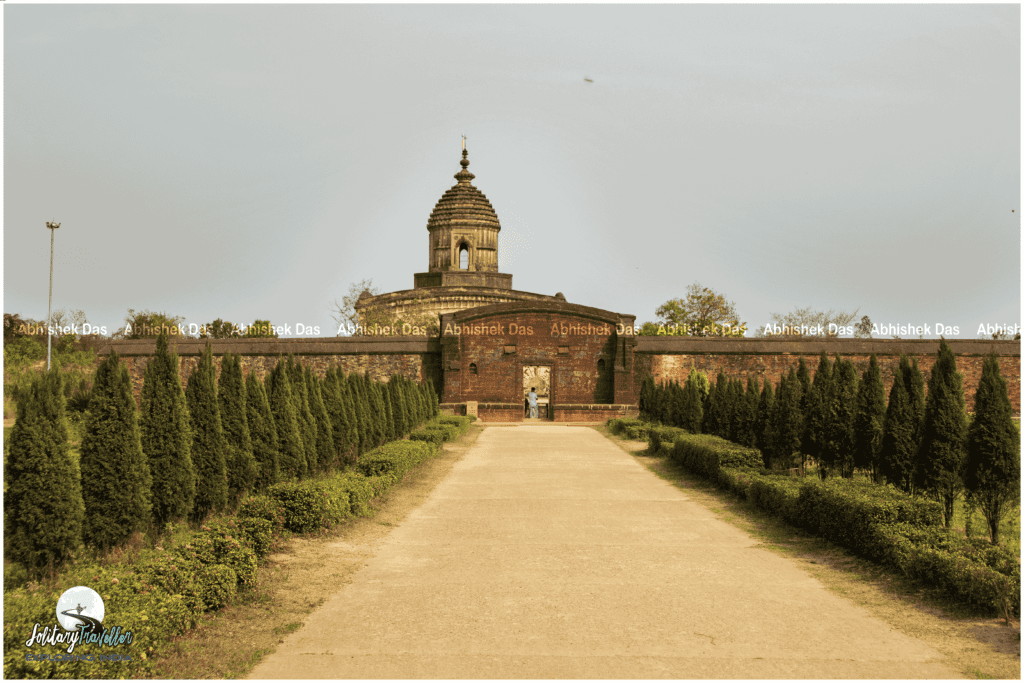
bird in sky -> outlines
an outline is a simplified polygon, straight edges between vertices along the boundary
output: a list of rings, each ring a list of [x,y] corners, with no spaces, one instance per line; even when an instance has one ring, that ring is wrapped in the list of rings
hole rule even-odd
[[[584,77],[584,81],[588,82],[589,83],[593,83],[593,81],[592,79],[588,77]]]

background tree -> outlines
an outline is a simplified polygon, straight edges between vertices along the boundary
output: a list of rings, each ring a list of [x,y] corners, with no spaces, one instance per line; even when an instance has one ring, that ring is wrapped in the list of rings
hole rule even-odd
[[[167,522],[185,518],[191,513],[196,491],[196,475],[191,456],[192,437],[185,395],[181,385],[178,356],[168,352],[167,335],[160,335],[157,340],[156,352],[145,368],[141,398],[140,424],[141,444],[148,463],[152,481],[152,512],[154,521],[161,529]]]
[[[884,387],[881,376],[881,371],[876,357],[873,353],[870,358],[869,366],[863,374],[858,388],[854,426],[855,441],[854,462],[855,467],[870,471],[872,481],[880,483],[879,459],[882,446],[886,409]]]
[[[964,450],[967,427],[964,395],[961,376],[957,371],[955,358],[945,341],[941,339],[938,357],[931,370],[926,401],[921,443],[918,455],[918,474],[921,487],[935,494],[943,502],[946,528],[951,526],[955,500],[963,489]]]
[[[114,351],[97,368],[80,450],[80,466],[85,517],[83,527],[83,540],[102,550],[122,543],[135,533],[143,531],[151,518],[151,477],[147,461],[142,450],[137,409],[128,372]]]
[[[756,448],[756,426],[757,408],[760,394],[759,381],[753,377],[748,377],[746,389],[742,397],[742,406],[739,413],[736,442],[742,445],[752,448]]]
[[[913,417],[914,430],[913,434],[915,451],[919,449],[923,435],[922,431],[926,404],[925,381],[924,377],[918,366],[916,358],[911,359],[901,355],[899,370],[903,376],[905,388],[908,394],[908,399]]]
[[[992,543],[998,543],[1000,523],[1011,503],[1020,498],[1020,434],[1012,419],[1012,409],[1005,380],[1001,375],[997,358],[994,354],[985,358],[982,375],[975,395],[974,418],[967,433],[966,450],[967,459],[964,480],[965,488],[981,509],[988,524]]]
[[[277,338],[278,334],[269,320],[256,319],[253,323],[245,328],[244,338]]]
[[[756,329],[755,336],[760,337],[823,338],[841,336],[839,332],[841,328],[852,328],[858,310],[851,313],[832,310],[824,311],[817,311],[808,307],[799,309],[787,314],[771,313],[769,324]],[[773,334],[771,329],[772,325],[783,329],[780,334]]]
[[[115,339],[130,339],[157,338],[163,331],[169,335],[183,338],[187,337],[187,330],[184,326],[185,318],[181,316],[172,316],[164,312],[154,312],[147,310],[137,311],[133,309],[128,309],[123,326],[111,336]]]
[[[4,480],[7,487],[4,497],[5,556],[23,565],[35,574],[40,570],[58,565],[73,551],[81,545],[84,513],[80,476],[69,452],[61,374],[54,369],[33,379],[17,405],[17,417],[8,442],[9,451],[5,459]]]
[[[278,482],[280,477],[278,439],[274,417],[271,411],[264,384],[256,376],[254,372],[250,372],[246,379],[246,408],[254,459],[257,463],[255,490],[261,491]]]
[[[248,421],[247,393],[239,354],[225,353],[222,359],[218,396],[218,400],[226,446],[225,455],[228,489],[228,501],[233,505],[238,502],[245,493],[254,487],[257,475],[257,465],[254,454]]]
[[[278,439],[279,471],[282,479],[300,479],[306,470],[306,457],[291,387],[287,361],[282,358],[267,377],[266,386],[270,408],[273,415]]]
[[[869,316],[865,315],[860,320],[855,326],[854,336],[861,338],[871,338],[873,331],[873,324]]]
[[[688,286],[685,298],[671,299],[658,308],[655,312],[662,324],[678,326],[684,335],[701,337],[724,336],[744,336],[747,324],[740,322],[734,303],[727,301],[725,297],[697,283]]]
[[[199,338],[204,339],[214,339],[241,338],[243,335],[240,327],[229,321],[224,321],[219,318],[214,321],[201,326],[199,332]]]
[[[209,514],[222,510],[227,503],[228,489],[226,466],[226,444],[217,396],[217,388],[211,348],[208,344],[189,377],[185,391],[192,435],[191,453],[197,477],[196,495],[191,516],[194,521],[202,521]]]
[[[916,419],[909,395],[905,388],[903,373],[896,371],[889,395],[883,427],[883,435],[879,463],[879,472],[888,482],[909,494],[914,494],[915,484],[916,454],[917,449],[916,438],[917,428]]]

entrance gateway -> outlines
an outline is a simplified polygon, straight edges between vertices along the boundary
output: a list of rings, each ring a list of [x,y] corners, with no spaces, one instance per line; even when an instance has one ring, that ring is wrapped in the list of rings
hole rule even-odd
[[[551,366],[523,366],[523,382],[524,410],[528,415],[528,395],[532,388],[537,396],[537,417],[541,419],[550,420],[549,408],[551,403],[550,398],[550,388]]]
[[[440,321],[443,386],[440,408],[458,414],[466,414],[467,403],[475,400],[481,421],[522,422],[526,416],[525,398],[531,387],[536,387],[540,417],[557,422],[576,421],[593,422],[636,413],[633,382],[634,317],[557,300],[501,303],[442,315]]]

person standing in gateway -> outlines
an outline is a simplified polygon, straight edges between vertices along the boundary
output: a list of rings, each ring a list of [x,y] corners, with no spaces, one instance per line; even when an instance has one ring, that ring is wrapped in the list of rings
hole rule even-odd
[[[527,396],[529,402],[530,410],[530,418],[537,418],[538,416],[537,412],[538,410],[537,396],[535,387],[531,387],[530,391]]]

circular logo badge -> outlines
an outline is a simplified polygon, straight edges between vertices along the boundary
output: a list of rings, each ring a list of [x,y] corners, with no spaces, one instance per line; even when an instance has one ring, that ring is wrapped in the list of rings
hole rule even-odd
[[[105,613],[104,603],[100,595],[89,587],[77,586],[64,592],[58,600],[56,608],[57,619],[63,628],[68,631],[77,631],[83,623],[88,631],[97,632],[102,630],[102,623]]]

